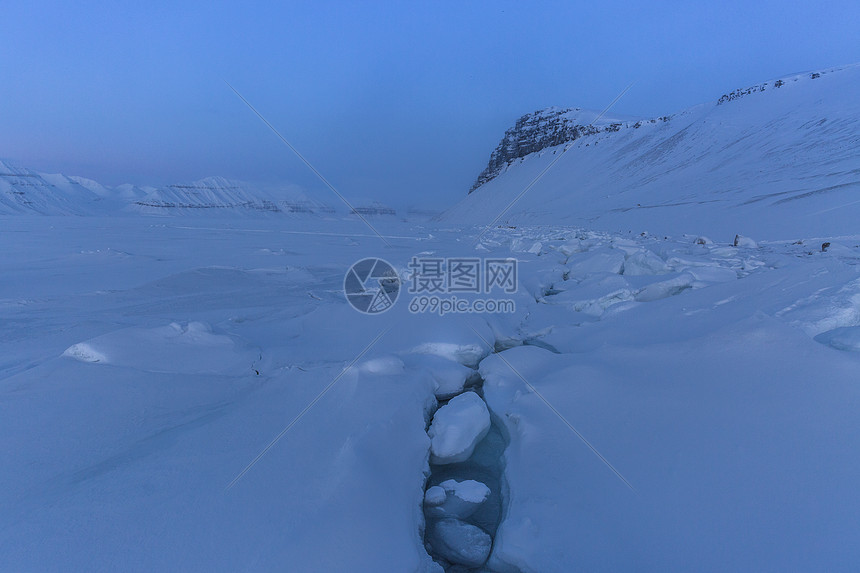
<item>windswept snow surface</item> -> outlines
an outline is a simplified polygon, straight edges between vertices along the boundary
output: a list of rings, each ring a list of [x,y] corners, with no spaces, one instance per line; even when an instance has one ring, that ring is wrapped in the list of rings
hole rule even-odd
[[[623,235],[562,227],[496,228],[476,242],[481,228],[381,226],[392,246],[385,246],[356,221],[324,226],[274,220],[105,218],[15,216],[0,220],[0,450],[0,571],[132,570],[442,571],[425,551],[425,541],[463,563],[488,562],[488,571],[850,570],[859,559],[860,467],[860,237],[826,237],[831,247],[802,236],[748,246],[684,236]],[[354,261],[380,255],[405,272],[412,255],[516,257],[520,281],[514,314],[411,314],[407,294],[387,313],[368,317],[349,307],[341,291],[344,273]],[[507,442],[500,493],[504,507],[495,539],[460,519],[481,504],[487,485],[458,478],[427,489],[429,503],[450,514],[425,532],[423,509],[432,442],[427,430],[438,403],[467,386],[473,366],[481,372],[485,402]],[[451,417],[449,428],[480,437],[487,412]]]

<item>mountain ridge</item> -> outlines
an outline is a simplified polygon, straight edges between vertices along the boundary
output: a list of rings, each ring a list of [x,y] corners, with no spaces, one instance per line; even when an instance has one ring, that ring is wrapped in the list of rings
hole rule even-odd
[[[533,152],[505,163],[500,172],[469,193],[461,202],[445,211],[442,221],[519,224],[539,221],[620,232],[657,230],[665,234],[706,233],[731,237],[747,228],[765,229],[768,237],[857,235],[860,205],[855,193],[860,187],[860,64],[813,72],[805,72],[734,91],[717,100],[678,112],[646,129],[634,129],[635,123],[605,130]]]
[[[814,80],[831,73],[858,66],[858,64],[792,74],[744,88],[739,88],[724,94],[715,100],[671,114],[653,118],[603,117],[600,112],[578,108],[562,108],[554,106],[522,115],[511,128],[507,129],[500,142],[492,152],[487,166],[478,176],[467,193],[471,193],[500,174],[516,160],[552,147],[577,140],[581,137],[614,132],[630,128],[637,129],[641,127],[668,121],[700,106],[712,104],[723,105],[753,94],[770,90],[779,89],[805,79]]]

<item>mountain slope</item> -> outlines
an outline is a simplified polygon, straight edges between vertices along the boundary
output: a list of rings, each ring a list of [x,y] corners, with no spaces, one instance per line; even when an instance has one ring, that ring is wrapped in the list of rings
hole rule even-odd
[[[491,155],[487,168],[480,174],[471,188],[470,193],[485,183],[496,177],[513,161],[544,149],[574,140],[584,136],[616,131],[626,124],[624,120],[606,118],[598,112],[574,108],[562,109],[554,107],[541,110],[522,116],[513,127],[506,131],[502,140]]]
[[[311,200],[303,194],[294,192],[270,193],[241,182],[229,180],[222,177],[209,177],[191,183],[168,185],[164,187],[152,189],[144,196],[133,201],[130,209],[146,214],[170,214],[221,211],[248,213],[279,213],[306,214],[331,211],[326,205]]]
[[[0,161],[0,215],[27,214],[60,215],[85,215],[135,213],[153,215],[199,214],[217,212],[249,214],[272,213],[299,214],[328,214],[333,212],[333,207],[313,199],[297,189],[266,190],[249,184],[220,177],[210,177],[189,183],[180,183],[157,187],[143,187],[127,184],[111,188],[82,177],[41,173],[27,168],[13,161]]]
[[[796,75],[728,93],[719,99],[658,120],[627,121],[614,128],[580,136],[563,145],[548,146],[519,159],[509,159],[501,170],[442,216],[445,220],[488,224],[510,205],[496,223],[553,222],[621,232],[704,233],[727,237],[754,227],[761,238],[840,235],[855,232],[860,210],[860,64]],[[516,198],[557,158],[557,162],[518,202]]]
[[[44,174],[33,171],[10,161],[0,161],[0,214],[36,213],[41,214],[84,214],[94,209],[97,203],[110,195],[108,189],[93,181],[78,177],[72,177],[56,174]]]

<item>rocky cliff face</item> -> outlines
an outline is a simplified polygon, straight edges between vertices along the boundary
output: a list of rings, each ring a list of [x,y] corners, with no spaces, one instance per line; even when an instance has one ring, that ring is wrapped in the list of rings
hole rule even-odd
[[[580,137],[606,131],[617,131],[627,123],[598,117],[599,113],[578,108],[560,108],[554,107],[527,114],[518,119],[513,127],[507,130],[502,140],[492,153],[488,164],[470,189],[470,193],[499,174],[514,160],[539,151],[547,147],[551,147],[575,140]]]

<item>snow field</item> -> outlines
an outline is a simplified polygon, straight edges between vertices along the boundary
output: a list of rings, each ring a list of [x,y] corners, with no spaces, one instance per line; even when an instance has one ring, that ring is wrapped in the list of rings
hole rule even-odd
[[[108,563],[125,570],[296,569],[310,571],[492,571],[844,569],[856,556],[852,522],[859,511],[856,410],[858,406],[858,241],[849,237],[759,242],[755,249],[688,237],[636,236],[542,227],[493,230],[481,240],[485,256],[508,257],[517,237],[520,282],[514,315],[419,317],[398,306],[381,317],[361,316],[348,306],[339,290],[346,267],[373,252],[372,238],[323,235],[313,245],[266,227],[176,228],[101,221],[98,232],[55,220],[25,225],[29,242],[0,253],[0,265],[28,278],[28,290],[13,282],[0,282],[0,319],[7,327],[0,339],[0,446],[8,455],[0,471],[0,569],[17,570],[101,570]],[[475,246],[462,238],[472,230],[451,229],[390,250],[385,258],[405,262],[418,250],[462,256]],[[484,410],[490,426],[464,461],[436,464],[428,431],[434,422],[468,447],[482,432]],[[637,489],[635,495],[510,368],[511,365]],[[336,378],[338,380],[229,491],[225,487]],[[445,422],[441,412],[459,397],[470,405]],[[347,368],[379,333],[385,334],[351,368]],[[150,252],[134,249],[147,236]]]

